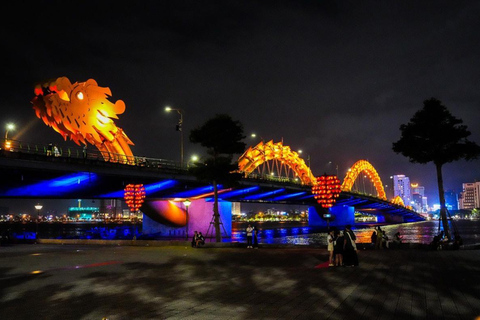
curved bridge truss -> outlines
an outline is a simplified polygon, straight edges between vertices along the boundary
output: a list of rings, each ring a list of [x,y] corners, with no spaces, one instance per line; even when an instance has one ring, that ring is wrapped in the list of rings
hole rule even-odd
[[[385,200],[387,199],[386,194],[384,190],[382,182],[377,172],[373,166],[369,162],[365,160],[358,160],[349,170],[342,184],[341,189],[343,191],[350,192],[353,186],[355,181],[360,174],[360,173],[365,172],[368,177],[371,181],[376,189],[378,198]]]
[[[238,159],[239,171],[243,173],[247,177],[262,165],[266,164],[269,161],[274,161],[268,169],[269,173],[276,169],[279,174],[283,174],[283,172],[288,176],[291,171],[301,180],[302,184],[311,185],[316,185],[316,179],[313,175],[310,169],[302,158],[300,158],[297,152],[291,150],[289,146],[284,146],[282,142],[275,143],[271,140],[265,144],[263,141],[253,147],[249,147],[242,156]]]

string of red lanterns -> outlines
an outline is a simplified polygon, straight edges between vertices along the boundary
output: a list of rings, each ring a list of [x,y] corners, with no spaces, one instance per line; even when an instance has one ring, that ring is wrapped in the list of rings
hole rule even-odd
[[[312,192],[315,198],[320,205],[324,208],[328,208],[332,207],[335,203],[337,198],[338,198],[341,191],[341,184],[339,180],[336,175],[323,175],[317,178],[317,185],[312,187]]]
[[[124,192],[124,199],[130,209],[130,211],[134,213],[138,211],[142,205],[144,201],[146,195],[145,194],[145,189],[143,185],[144,184],[129,184],[125,187]]]

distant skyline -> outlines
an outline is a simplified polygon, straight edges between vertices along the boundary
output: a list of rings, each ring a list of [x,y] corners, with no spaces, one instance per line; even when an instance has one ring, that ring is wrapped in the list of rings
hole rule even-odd
[[[30,103],[35,83],[66,75],[72,82],[95,79],[100,86],[111,88],[111,102],[121,99],[126,103],[126,110],[116,122],[136,144],[132,148],[134,155],[176,160],[180,159],[179,134],[175,129],[179,115],[163,111],[166,105],[182,109],[184,115],[185,161],[193,155],[206,155],[201,147],[188,142],[188,133],[216,114],[225,113],[244,124],[247,145],[255,145],[260,139],[282,141],[294,150],[302,149],[304,158],[309,156],[313,174],[335,173],[338,165],[340,179],[357,160],[366,159],[375,167],[386,186],[392,175],[405,174],[414,183],[424,186],[430,204],[439,201],[434,164],[414,164],[392,151],[392,143],[400,138],[400,125],[408,122],[415,112],[422,108],[424,99],[439,98],[455,116],[462,119],[472,133],[471,140],[480,143],[480,125],[478,113],[480,109],[480,44],[476,30],[480,30],[480,2],[470,1],[267,1],[93,1],[69,2],[54,0],[41,0],[26,4],[21,1],[8,2],[1,8],[11,19],[2,19],[0,31],[5,46],[0,83],[5,92],[0,100],[1,126],[13,121],[18,128],[8,136],[22,141],[73,146],[36,117]],[[454,162],[444,166],[444,188],[461,192],[462,183],[480,180],[480,160]],[[257,139],[250,138],[251,133],[256,133]]]

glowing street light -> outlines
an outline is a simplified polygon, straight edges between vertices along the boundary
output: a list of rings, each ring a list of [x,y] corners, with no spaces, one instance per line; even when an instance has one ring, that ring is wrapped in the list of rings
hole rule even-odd
[[[4,146],[6,150],[10,150],[11,146],[11,142],[8,141],[8,132],[11,131],[15,130],[15,125],[13,123],[9,123],[6,125],[5,138],[5,146]]]
[[[9,139],[8,138],[8,132],[11,131],[15,130],[15,125],[13,123],[9,123],[6,125],[5,140]]]
[[[43,207],[43,205],[42,205],[38,203],[38,204],[33,207],[37,210],[36,228],[36,232],[35,243],[37,243],[38,237],[38,223],[40,215],[40,211]]]
[[[188,232],[189,234],[189,214],[188,210],[190,205],[191,205],[191,201],[188,199],[186,199],[183,203],[186,209],[186,238],[187,242],[189,238]]]
[[[308,163],[308,166],[310,169],[311,165],[310,156],[311,155],[307,154],[307,159],[306,159]],[[303,151],[304,150],[300,149],[296,152],[301,155],[303,152]]]
[[[190,159],[187,163],[187,168],[189,168],[191,164],[193,164],[199,160],[199,157],[196,155],[192,155]]]
[[[180,133],[180,159],[181,167],[183,167],[184,144],[183,139],[183,133],[182,129],[183,121],[183,116],[182,109],[170,108],[172,107],[168,106],[166,108],[165,106],[165,111],[168,112],[173,111],[177,111],[177,112],[180,116],[178,123],[176,126],[176,131],[179,131]]]

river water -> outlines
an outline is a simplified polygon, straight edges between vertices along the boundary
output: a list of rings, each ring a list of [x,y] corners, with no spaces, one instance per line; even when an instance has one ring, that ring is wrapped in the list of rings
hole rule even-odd
[[[309,245],[326,245],[327,241],[327,234],[326,230],[321,230],[308,226],[308,223],[297,223],[295,226],[289,223],[273,225],[268,223],[251,223],[259,229],[259,243],[278,244]],[[407,243],[415,243],[428,244],[432,242],[434,236],[439,233],[439,221],[426,221],[422,222],[418,222],[381,226],[388,237],[393,240],[395,232],[399,231],[402,237],[402,242]],[[456,227],[463,240],[464,244],[473,244],[480,243],[480,220],[455,220],[450,223],[451,228]],[[358,225],[352,228],[357,238],[356,243],[370,243],[372,233],[374,230],[375,225]],[[245,229],[248,223],[234,223],[232,233],[232,241],[241,242],[246,241]],[[444,230],[441,226],[440,230]]]
[[[164,240],[168,239],[149,235],[142,235],[142,224],[120,223],[96,223],[79,222],[75,223],[42,223],[38,225],[31,223],[27,224],[17,223],[0,223],[0,234],[4,234],[7,230],[11,237],[17,242],[32,242],[35,238],[35,232],[38,231],[40,238],[63,239],[105,239],[109,240],[124,239],[131,239],[135,236],[139,239],[153,239]],[[327,230],[308,226],[308,222],[257,222],[252,223],[259,230],[258,243],[273,244],[314,245],[326,245]],[[427,244],[431,242],[434,236],[439,233],[439,221],[420,222],[381,226],[391,240],[397,231],[401,234],[404,243],[416,243]],[[465,244],[475,244],[480,243],[480,220],[454,220],[452,226],[456,227]],[[376,225],[356,225],[353,229],[357,237],[357,243],[370,243],[370,237]],[[245,229],[249,223],[233,222],[231,239],[226,241],[239,242],[246,242],[246,236]]]

